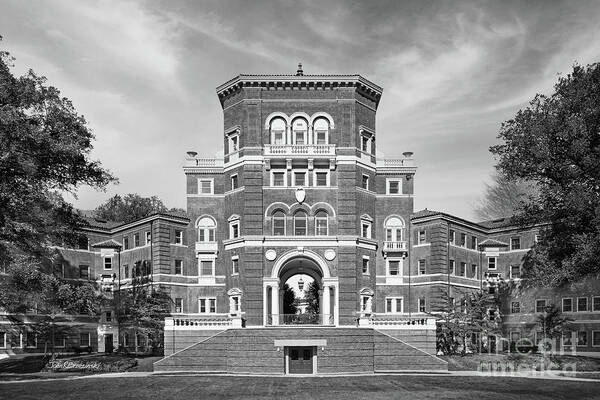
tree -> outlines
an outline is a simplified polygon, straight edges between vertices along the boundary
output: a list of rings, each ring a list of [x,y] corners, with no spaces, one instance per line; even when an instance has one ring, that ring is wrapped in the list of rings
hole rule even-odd
[[[518,213],[528,201],[534,199],[537,193],[535,187],[532,183],[521,180],[510,180],[502,175],[496,173],[492,175],[492,184],[485,184],[485,192],[483,197],[475,207],[475,214],[482,220],[492,220],[502,218],[512,217]]]
[[[35,74],[32,70],[20,77],[13,76],[11,69],[13,59],[7,51],[0,51],[0,263],[7,264],[16,252],[41,257],[48,255],[48,243],[76,243],[75,228],[85,223],[60,194],[67,192],[75,195],[78,187],[85,184],[100,189],[117,180],[96,161],[92,161],[89,157],[94,137],[84,117],[78,114],[70,100],[62,97],[58,89],[45,85],[46,79]]]
[[[128,222],[139,219],[158,212],[168,212],[185,213],[185,210],[177,208],[168,209],[164,204],[157,196],[143,197],[138,194],[128,194],[124,196],[116,195],[110,198],[104,203],[97,207],[94,212],[96,218],[99,218],[112,221],[119,221]]]
[[[540,241],[524,258],[524,278],[537,285],[556,286],[600,273],[600,266],[597,262],[600,250],[600,64],[593,64],[586,67],[575,65],[571,74],[559,78],[554,93],[549,96],[537,94],[526,109],[518,111],[515,117],[502,125],[498,138],[504,142],[490,148],[498,161],[497,168],[504,178],[510,180],[519,179],[534,182],[540,195],[527,202],[516,217],[520,224],[545,224]]]
[[[561,337],[564,332],[568,331],[571,325],[572,319],[563,316],[559,308],[556,305],[552,304],[545,307],[543,313],[538,314],[536,317],[536,322],[541,329],[545,337],[553,339]]]
[[[305,299],[307,303],[306,313],[318,315],[320,310],[319,299],[319,286],[317,282],[313,280],[313,281],[309,283],[306,289]]]
[[[297,299],[294,290],[286,283],[283,290],[284,291],[283,298],[283,315],[292,315],[296,314],[297,310]]]

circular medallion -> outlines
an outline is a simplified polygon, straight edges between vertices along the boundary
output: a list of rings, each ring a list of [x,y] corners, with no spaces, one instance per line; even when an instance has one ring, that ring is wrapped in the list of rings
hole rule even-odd
[[[336,254],[334,250],[333,249],[329,249],[324,252],[324,254],[325,258],[329,261],[333,260],[336,256]]]
[[[272,249],[270,249],[265,252],[265,256],[267,260],[272,261],[277,257],[276,251]]]

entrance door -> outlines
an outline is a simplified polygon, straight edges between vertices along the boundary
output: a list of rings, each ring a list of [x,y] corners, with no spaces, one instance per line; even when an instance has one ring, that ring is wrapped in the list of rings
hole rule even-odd
[[[106,334],[104,335],[105,345],[105,352],[108,353],[112,353],[113,351],[113,334]]]
[[[313,347],[289,347],[289,374],[313,374]]]

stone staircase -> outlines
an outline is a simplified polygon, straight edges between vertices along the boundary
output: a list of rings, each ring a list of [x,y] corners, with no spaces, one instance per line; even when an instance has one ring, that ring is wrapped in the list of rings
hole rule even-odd
[[[316,372],[320,374],[353,373],[370,373],[396,371],[439,370],[447,371],[447,363],[437,357],[400,340],[371,328],[280,327],[276,328],[256,328],[230,329],[219,331],[208,337],[199,333],[199,342],[168,355],[154,364],[154,370],[158,372],[178,372],[189,371],[218,373],[271,374],[285,374],[285,364],[284,347],[275,345],[276,341],[300,340],[325,344],[316,346]]]

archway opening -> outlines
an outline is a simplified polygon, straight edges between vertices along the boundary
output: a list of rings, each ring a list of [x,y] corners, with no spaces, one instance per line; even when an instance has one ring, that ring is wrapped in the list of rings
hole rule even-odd
[[[309,324],[316,325],[322,322],[321,310],[322,294],[322,273],[317,263],[309,258],[305,257],[295,257],[284,264],[279,273],[279,281],[280,285],[279,290],[279,300],[281,313],[279,319],[280,324],[287,325],[305,325]]]

